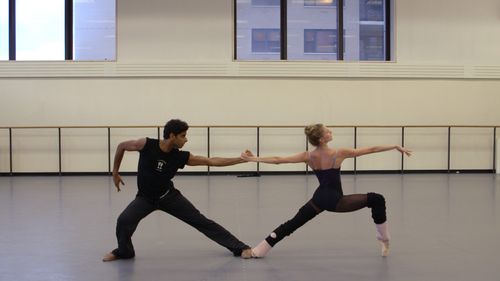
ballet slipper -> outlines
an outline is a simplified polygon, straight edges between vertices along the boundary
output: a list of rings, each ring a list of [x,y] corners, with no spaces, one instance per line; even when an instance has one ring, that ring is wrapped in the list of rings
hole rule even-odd
[[[116,260],[119,258],[114,255],[114,254],[110,252],[110,253],[105,254],[102,259],[103,262],[107,262]]]
[[[273,247],[265,240],[261,241],[256,247],[252,248],[252,257],[257,258],[261,258],[265,256],[269,250]]]
[[[382,247],[381,249],[381,253],[382,257],[387,257],[389,253],[389,242],[388,240],[386,241],[380,241]]]

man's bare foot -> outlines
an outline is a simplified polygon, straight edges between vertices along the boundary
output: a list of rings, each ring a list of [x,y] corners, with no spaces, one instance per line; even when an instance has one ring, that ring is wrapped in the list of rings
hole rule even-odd
[[[253,249],[250,248],[242,250],[241,257],[241,258],[245,259],[249,259],[252,258],[252,250]]]
[[[102,259],[103,262],[107,262],[117,260],[118,258],[111,252],[106,254],[105,254]]]

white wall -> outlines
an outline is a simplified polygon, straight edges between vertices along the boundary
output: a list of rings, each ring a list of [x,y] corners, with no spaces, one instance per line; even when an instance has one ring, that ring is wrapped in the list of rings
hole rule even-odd
[[[500,39],[497,35],[500,31],[499,21],[500,17],[500,2],[493,0],[470,1],[462,0],[454,1],[448,0],[440,1],[424,0],[420,1],[402,0],[396,0],[397,58],[398,62],[419,63],[489,65],[500,65],[500,53],[498,49]]]
[[[163,125],[168,118],[179,117],[194,125],[300,125],[317,122],[335,125],[500,125],[500,51],[500,23],[500,2],[491,0],[479,1],[396,1],[396,59],[390,63],[338,63],[232,62],[233,31],[232,0],[197,1],[193,0],[177,1],[149,0],[142,1],[120,0],[118,4],[117,62],[98,63],[0,62],[0,126],[137,125]],[[17,171],[55,171],[59,165],[51,153],[54,149],[53,138],[43,135],[20,136],[16,132],[14,165]],[[405,165],[417,169],[444,169],[442,132],[438,131],[431,138],[437,141],[430,144],[424,135],[415,130],[407,141],[420,149],[426,157],[419,157],[418,151]],[[90,143],[87,149],[101,151],[82,158],[82,151],[66,151],[72,155],[65,158],[63,165],[69,171],[92,171],[107,168],[100,144],[101,134],[92,132],[95,139],[82,137],[82,143]],[[466,142],[480,136],[480,159],[468,164],[475,156],[462,151],[463,143],[455,143],[454,149],[461,153],[452,168],[468,168],[491,169],[491,133],[469,131],[459,136]],[[360,169],[398,169],[401,160],[393,155],[373,161],[368,158],[358,163]],[[0,134],[0,173],[8,170],[7,137],[4,129]],[[365,134],[359,143],[368,145],[394,140],[390,131],[386,137]],[[204,151],[203,136],[199,133],[199,140],[189,150]],[[29,159],[43,160],[46,153],[48,162],[29,168]],[[126,170],[135,170],[135,159],[131,158]],[[123,139],[141,136],[134,132],[121,135]],[[70,144],[77,144],[80,132],[70,138]],[[218,154],[234,154],[235,147],[227,151],[217,150]],[[32,142],[40,142],[34,149],[29,149]],[[213,145],[224,146],[224,138],[218,138],[222,143]],[[113,145],[120,141],[119,137],[113,139]],[[274,151],[261,147],[267,154]],[[289,151],[276,150],[280,155]],[[295,152],[295,146],[291,146],[289,152]],[[244,139],[243,144],[254,145]]]

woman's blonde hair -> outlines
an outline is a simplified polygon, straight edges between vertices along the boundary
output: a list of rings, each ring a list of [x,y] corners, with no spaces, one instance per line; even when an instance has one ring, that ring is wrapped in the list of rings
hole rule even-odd
[[[315,146],[319,146],[320,140],[323,135],[323,129],[324,125],[320,123],[316,124],[314,124],[306,126],[304,131],[307,138],[310,143]]]

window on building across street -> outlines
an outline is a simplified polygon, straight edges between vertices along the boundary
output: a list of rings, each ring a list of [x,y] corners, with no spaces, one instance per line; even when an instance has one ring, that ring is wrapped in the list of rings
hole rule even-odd
[[[279,53],[280,49],[280,36],[279,29],[253,29],[252,32],[252,52],[259,53]]]
[[[336,34],[336,30],[309,29],[304,29],[304,53],[335,53],[337,48],[336,43],[337,45]]]

